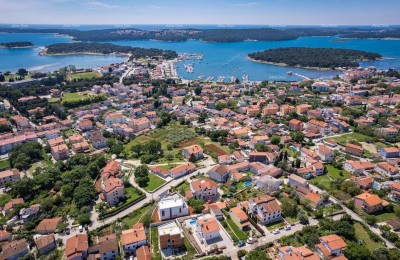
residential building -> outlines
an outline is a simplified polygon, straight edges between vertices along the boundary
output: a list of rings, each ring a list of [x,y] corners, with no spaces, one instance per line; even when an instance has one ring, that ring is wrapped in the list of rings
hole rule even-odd
[[[324,259],[331,259],[335,257],[342,256],[343,256],[344,252],[344,251],[347,247],[346,243],[342,238],[335,234],[331,234],[326,236],[320,237],[320,244],[316,244],[317,253]]]
[[[309,184],[307,180],[295,174],[290,174],[292,175],[288,176],[289,181],[289,185],[293,186],[293,187],[297,185],[300,185],[304,187],[308,187]]]
[[[241,209],[237,207],[234,207],[230,209],[229,215],[230,215],[233,222],[242,230],[247,230],[251,228],[250,225],[247,214]]]
[[[0,172],[0,187],[5,187],[6,184],[11,182],[15,182],[19,180],[20,180],[20,174],[19,170],[14,168],[15,169],[11,169],[3,171]]]
[[[56,218],[47,219],[43,219],[38,225],[36,229],[37,233],[42,234],[48,234],[55,233],[55,232],[57,229],[58,224],[61,222],[61,218],[60,217],[56,217]]]
[[[210,216],[208,217],[204,216],[204,217],[198,219],[196,225],[196,233],[200,240],[201,242],[202,240],[204,244],[207,244],[211,242],[211,241],[220,237],[220,227],[218,221],[214,218]]]
[[[193,180],[190,184],[190,190],[193,195],[196,199],[202,200],[205,202],[211,201],[215,201],[218,197],[217,184],[211,180],[207,178],[205,179],[197,179]]]
[[[375,168],[374,168],[376,172],[383,176],[390,177],[398,177],[399,173],[399,169],[396,167],[386,162],[380,162],[375,164]]]
[[[158,226],[159,245],[161,250],[170,248],[174,249],[183,247],[184,245],[184,237],[183,233],[174,221],[169,223]]]
[[[374,166],[371,162],[367,161],[364,162],[358,161],[347,160],[343,162],[343,169],[353,174],[364,174],[364,171],[374,170]]]
[[[135,251],[140,247],[146,244],[147,240],[145,230],[142,223],[138,223],[133,226],[132,229],[124,230],[123,230],[120,238],[121,242],[122,250],[123,250],[125,255],[135,255]]]
[[[151,260],[151,255],[149,247],[146,245],[144,245],[140,247],[136,250],[136,256],[138,260],[140,259],[141,260]]]
[[[38,252],[42,255],[48,254],[49,252],[53,251],[56,247],[56,242],[53,234],[50,235],[46,235],[40,236],[34,239]]]
[[[295,248],[291,246],[285,246],[278,249],[278,253],[280,258],[280,260],[320,260],[320,258],[317,253],[316,253],[312,251],[308,248],[304,246],[299,247]]]
[[[363,193],[354,197],[355,208],[356,207],[364,211],[369,214],[381,211],[388,203],[380,198],[380,197],[374,194],[367,193]]]
[[[328,147],[324,145],[319,145],[317,151],[317,153],[320,159],[324,162],[329,163],[333,161],[334,157],[333,151]]]
[[[281,207],[277,200],[275,198],[268,195],[264,195],[264,196],[257,197],[253,199],[250,199],[248,203],[248,208],[249,212],[251,212],[256,215],[258,222],[264,225],[282,220],[281,211]]]
[[[14,208],[14,206],[20,204],[24,203],[24,200],[21,198],[14,198],[16,199],[11,199],[10,201],[5,204],[2,210],[3,215],[5,216],[11,212]]]
[[[63,144],[55,146],[53,146],[51,148],[51,152],[55,160],[60,160],[67,159],[69,157],[69,153],[67,145]]]
[[[14,241],[8,242],[2,245],[2,251],[0,255],[0,259],[9,260],[16,260],[20,258],[29,253],[29,247],[27,242],[26,239],[21,239]]]
[[[118,240],[116,234],[110,234],[99,238],[98,241],[100,260],[109,260],[116,259],[119,254]]]
[[[187,147],[183,149],[182,150],[182,155],[189,160],[192,158],[193,158],[196,160],[202,159],[204,157],[203,152],[203,150],[201,146],[199,145],[194,145]]]
[[[120,179],[113,177],[111,177],[107,179],[102,181],[101,189],[102,189],[101,199],[105,201],[109,206],[113,206],[117,204],[124,198],[125,198],[125,189],[124,185]]]
[[[346,153],[360,157],[362,157],[363,152],[363,148],[360,146],[349,143],[345,147],[345,151]]]
[[[185,200],[180,194],[176,193],[175,193],[161,199],[158,203],[158,214],[161,221],[167,220],[189,215],[189,211],[188,206]]]
[[[86,234],[77,234],[67,239],[65,246],[65,256],[67,260],[85,260],[88,254],[88,235]]]
[[[378,150],[378,152],[382,157],[387,158],[396,158],[400,157],[400,149],[395,147],[388,147],[386,148],[382,148]]]
[[[214,181],[222,183],[227,181],[229,177],[229,172],[227,167],[223,165],[216,165],[210,169],[207,173],[210,179],[214,180]]]
[[[196,167],[193,163],[189,162],[188,163],[182,164],[176,167],[169,170],[169,175],[173,178],[175,179],[187,174],[191,173],[192,172],[196,169]]]

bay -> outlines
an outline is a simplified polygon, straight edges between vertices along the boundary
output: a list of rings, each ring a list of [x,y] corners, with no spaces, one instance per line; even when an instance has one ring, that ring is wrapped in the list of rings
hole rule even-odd
[[[375,66],[379,69],[386,69],[391,68],[400,69],[400,40],[369,40],[351,39],[345,40],[334,37],[305,37],[294,40],[271,42],[254,42],[214,43],[199,41],[173,42],[145,41],[125,41],[111,42],[115,44],[148,48],[155,48],[175,50],[179,53],[200,53],[204,55],[202,61],[194,60],[188,60],[177,63],[179,76],[185,79],[195,79],[199,76],[212,77],[216,80],[220,76],[224,76],[228,82],[233,75],[241,80],[243,75],[248,75],[250,80],[301,80],[298,76],[286,74],[290,71],[312,78],[330,78],[340,73],[339,71],[322,71],[270,65],[253,62],[247,59],[247,53],[273,48],[286,47],[308,47],[343,48],[377,52],[383,55],[384,59],[370,62],[361,62],[361,66]],[[99,56],[83,55],[61,56],[38,56],[40,48],[6,49],[0,49],[0,71],[4,72],[8,70],[13,72],[23,67],[28,69],[40,71],[52,71],[67,65],[74,65],[85,68],[89,67],[94,68],[123,61],[124,57],[114,56]],[[49,44],[58,43],[72,42],[72,38],[51,34],[22,34],[18,33],[12,34],[0,33],[0,42],[21,41],[31,41],[37,46],[44,46]],[[189,63],[194,65],[194,73],[186,72],[183,65]]]

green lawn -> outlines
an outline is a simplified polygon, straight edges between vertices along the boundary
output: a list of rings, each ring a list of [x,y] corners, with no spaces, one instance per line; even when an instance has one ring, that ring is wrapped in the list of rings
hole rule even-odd
[[[336,168],[330,164],[326,164],[325,166],[327,169],[327,175],[328,173],[330,177],[334,179],[347,179],[351,177],[351,174],[344,170],[341,170]]]
[[[344,146],[349,142],[352,141],[362,142],[366,142],[372,139],[372,138],[366,135],[359,133],[350,133],[341,136],[335,137],[329,137],[324,139],[327,139],[332,140]]]
[[[63,93],[62,100],[66,102],[77,101],[82,100],[87,97],[88,97],[88,92],[86,91],[82,92],[78,92],[68,93]]]
[[[374,143],[378,151],[378,149],[389,147],[385,144],[380,142],[375,142],[377,143]]]
[[[78,73],[72,74],[70,76],[71,80],[78,79],[87,79],[96,78],[100,77],[99,73],[97,71],[93,71],[91,72]]]
[[[276,222],[266,225],[266,226],[269,231],[272,231],[276,229],[280,229],[279,228],[284,226],[285,224],[285,222],[283,221],[278,221],[280,222]]]
[[[154,190],[156,189],[165,183],[166,181],[160,177],[155,175],[151,173],[149,173],[149,181],[146,187],[144,187],[145,190],[149,192]]]
[[[1,194],[0,201],[0,207],[2,207],[12,199],[12,196],[9,194],[3,194],[2,196]]]
[[[152,246],[151,251],[152,249],[152,255],[151,259],[156,260],[162,260],[162,257],[161,252],[159,248],[158,241],[158,228],[156,227],[151,227],[151,240]]]
[[[391,219],[395,219],[396,217],[395,213],[391,212],[393,213],[385,213],[374,215],[377,217],[378,221],[379,222],[383,222],[387,221]]]
[[[142,194],[139,194],[135,188],[133,187],[126,187],[125,190],[126,194],[129,196],[128,201],[132,201],[137,199],[138,198],[142,196]]]
[[[1,161],[0,162],[0,171],[2,171],[10,168],[10,165],[9,160],[3,160]]]
[[[248,236],[245,232],[241,231],[239,227],[234,223],[232,219],[228,219],[227,217],[226,221],[229,226],[232,230],[238,239],[243,241],[247,240]]]
[[[358,223],[355,223],[354,225],[356,238],[360,240],[363,240],[366,246],[370,251],[371,252],[375,251],[376,249],[384,247],[381,243],[373,241],[370,237],[369,235],[362,225]]]
[[[321,176],[314,178],[308,181],[312,184],[313,184],[318,187],[327,191],[329,191],[331,190],[330,185],[331,180],[330,179],[328,176],[325,175]]]
[[[137,223],[147,214],[151,214],[152,207],[153,205],[152,204],[148,204],[148,205],[134,211],[122,219],[122,225],[125,230],[125,228],[128,229],[132,227],[132,225],[133,225]]]

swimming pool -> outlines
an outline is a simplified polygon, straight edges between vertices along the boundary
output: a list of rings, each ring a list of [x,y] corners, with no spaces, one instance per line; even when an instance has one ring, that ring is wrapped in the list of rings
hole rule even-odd
[[[188,223],[191,225],[196,225],[197,224],[197,220],[192,220]]]
[[[247,187],[251,186],[252,182],[251,181],[247,181],[244,183],[245,187]]]

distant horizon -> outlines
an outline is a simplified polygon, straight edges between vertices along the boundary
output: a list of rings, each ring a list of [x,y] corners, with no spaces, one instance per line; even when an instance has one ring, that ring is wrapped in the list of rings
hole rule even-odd
[[[98,25],[105,24],[113,25],[136,24],[148,25],[173,24],[203,25],[207,24],[267,25],[331,25],[344,26],[395,25],[400,24],[398,12],[400,8],[400,0],[387,0],[383,3],[375,0],[334,0],[330,1],[312,0],[305,0],[301,1],[295,0],[217,0],[171,0],[167,1],[159,0],[134,1],[124,0],[21,0],[17,1],[11,0],[0,0],[2,11],[0,18],[0,24],[37,24],[42,25],[53,24],[62,25],[66,24],[73,25]]]

